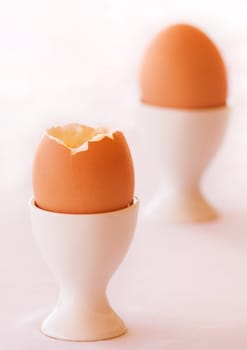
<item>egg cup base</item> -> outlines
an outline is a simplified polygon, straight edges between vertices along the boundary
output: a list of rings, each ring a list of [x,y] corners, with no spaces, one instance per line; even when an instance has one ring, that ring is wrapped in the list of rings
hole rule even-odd
[[[218,212],[207,201],[201,194],[198,190],[194,193],[189,193],[185,196],[184,193],[179,193],[173,196],[167,196],[167,193],[160,194],[155,198],[146,206],[145,211],[145,216],[155,220],[162,221],[166,223],[177,224],[182,224],[194,222],[202,222],[206,221],[217,220],[219,216]]]
[[[64,314],[61,310],[52,312],[42,323],[41,328],[41,333],[49,337],[54,339],[75,342],[92,342],[110,339],[118,337],[124,334],[127,330],[125,324],[117,314],[110,309],[102,315],[95,315],[91,314],[86,310],[80,314],[78,318],[71,317],[66,313]],[[62,323],[60,322],[66,318],[67,320],[67,324],[66,329]]]

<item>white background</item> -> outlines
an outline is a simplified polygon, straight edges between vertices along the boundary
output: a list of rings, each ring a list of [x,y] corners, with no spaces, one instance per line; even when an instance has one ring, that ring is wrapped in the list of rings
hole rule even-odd
[[[0,250],[0,348],[6,350],[22,350],[89,349],[88,344],[58,343],[40,335],[38,331],[40,321],[55,303],[57,288],[54,280],[40,257],[32,239],[27,202],[31,192],[31,169],[35,148],[45,128],[57,123],[74,122],[112,125],[123,129],[129,141],[136,166],[136,192],[145,206],[155,189],[159,176],[150,165],[152,161],[147,158],[139,143],[135,117],[139,101],[138,72],[143,50],[156,32],[173,22],[189,22],[202,28],[218,44],[226,63],[229,79],[229,101],[232,111],[227,135],[220,151],[205,175],[203,183],[204,191],[224,216],[213,224],[171,227],[148,224],[140,217],[135,239],[127,259],[113,279],[109,293],[113,304],[127,322],[131,332],[113,342],[90,345],[91,349],[160,350],[247,350],[246,283],[247,249],[246,197],[247,191],[247,40],[246,1],[227,1],[127,0],[123,1],[47,0],[40,1],[30,0],[0,1]]]
[[[35,146],[39,141],[40,136],[45,128],[56,123],[79,121],[83,123],[114,125],[124,129],[133,126],[134,115],[139,96],[138,77],[138,69],[144,48],[156,33],[170,23],[179,22],[187,22],[197,25],[206,31],[220,47],[228,68],[229,78],[229,92],[230,102],[237,107],[243,106],[242,113],[245,113],[245,95],[247,91],[247,29],[245,1],[191,0],[187,1],[143,0],[108,1],[62,0],[11,0],[5,1],[1,0],[0,7],[0,114],[1,122],[0,155],[1,166],[0,179],[0,190],[12,189],[24,183],[30,183],[31,165]],[[231,140],[231,147],[238,147],[238,156],[243,153],[244,131],[246,124],[239,126],[238,140]],[[243,138],[240,142],[241,137],[243,131]]]

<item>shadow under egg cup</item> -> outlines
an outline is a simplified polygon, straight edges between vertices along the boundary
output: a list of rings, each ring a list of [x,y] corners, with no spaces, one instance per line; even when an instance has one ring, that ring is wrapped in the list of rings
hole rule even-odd
[[[200,180],[203,172],[219,147],[225,133],[226,128],[229,115],[229,108],[227,107],[193,110],[165,108],[146,105],[142,104],[140,108],[138,119],[142,126],[143,139],[148,139],[148,152],[157,157],[162,166],[161,174],[162,180],[159,191],[146,208],[146,215],[155,219],[173,223],[186,223],[200,221],[212,220],[218,218],[218,213],[207,201],[203,196],[200,190]]]
[[[122,335],[126,330],[124,323],[112,309],[107,299],[106,290],[110,278],[123,259],[129,247],[135,228],[138,214],[139,200],[135,198],[132,204],[127,208],[110,212],[95,214],[65,214],[47,211],[39,208],[35,205],[34,198],[30,202],[31,222],[34,235],[38,246],[45,261],[59,282],[60,290],[58,301],[52,313],[43,321],[41,330],[44,334],[54,338],[73,341],[94,341],[108,339]]]

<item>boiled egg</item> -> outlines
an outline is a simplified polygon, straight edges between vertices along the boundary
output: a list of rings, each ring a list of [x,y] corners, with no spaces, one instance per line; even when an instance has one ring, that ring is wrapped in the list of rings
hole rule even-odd
[[[134,169],[131,154],[125,137],[121,131],[104,128],[95,128],[79,124],[67,124],[69,125],[51,127],[44,134],[37,148],[33,165],[33,189],[35,202],[38,207],[45,210],[61,213],[83,214],[100,213],[118,210],[130,206],[133,200],[134,190]]]

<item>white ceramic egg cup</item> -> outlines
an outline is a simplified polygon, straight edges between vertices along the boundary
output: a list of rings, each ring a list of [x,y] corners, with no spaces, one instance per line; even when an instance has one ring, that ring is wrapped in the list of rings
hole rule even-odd
[[[148,139],[148,150],[152,156],[156,155],[161,165],[161,172],[162,182],[158,193],[146,208],[146,216],[172,223],[185,223],[215,219],[219,216],[216,211],[206,200],[201,193],[200,188],[200,180],[204,170],[218,149],[226,129],[228,119],[229,111],[228,107],[196,110],[191,110],[160,108],[142,104],[138,118],[142,126],[143,139]]]
[[[138,212],[139,202],[136,198],[132,205],[127,208],[111,212],[96,214],[63,214],[46,211],[38,208],[32,198],[30,205],[32,229],[37,243],[44,259],[59,282],[60,288],[60,294],[54,311],[43,321],[41,330],[44,334],[54,338],[73,341],[92,341],[108,339],[122,335],[126,330],[124,323],[109,305],[106,294],[106,289],[110,278],[123,259],[128,249],[135,229]]]

